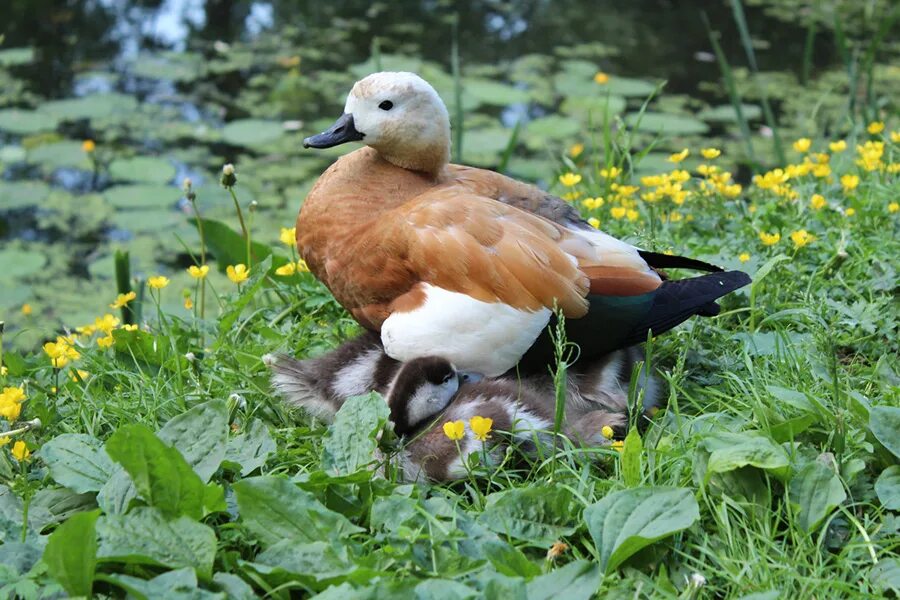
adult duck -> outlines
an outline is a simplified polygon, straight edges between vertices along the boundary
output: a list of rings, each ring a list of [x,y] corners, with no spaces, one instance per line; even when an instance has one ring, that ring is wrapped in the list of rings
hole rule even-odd
[[[544,371],[553,354],[547,330],[555,306],[566,316],[569,339],[579,344],[582,357],[595,357],[645,340],[648,334],[660,334],[695,314],[712,315],[719,312],[714,300],[750,282],[743,272],[719,272],[680,281],[666,281],[654,267],[681,266],[717,269],[704,263],[644,252],[591,227],[561,201],[536,187],[487,170],[450,164],[450,125],[448,111],[433,87],[413,73],[381,72],[358,81],[348,95],[343,114],[328,130],[304,140],[304,147],[327,148],[357,140],[366,146],[340,158],[320,176],[303,204],[297,222],[297,248],[313,273],[362,326],[380,333],[386,353],[401,362],[438,353],[461,369],[494,377],[514,367]]]

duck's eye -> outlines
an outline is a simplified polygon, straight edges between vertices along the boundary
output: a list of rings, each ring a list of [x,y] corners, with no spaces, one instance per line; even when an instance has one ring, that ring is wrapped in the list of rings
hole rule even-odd
[[[391,110],[394,106],[392,102],[388,100],[387,100],[380,102],[379,107],[381,109],[387,111]]]
[[[452,379],[453,375],[452,373],[448,373],[444,378],[442,381],[442,384],[446,384],[447,383]]]

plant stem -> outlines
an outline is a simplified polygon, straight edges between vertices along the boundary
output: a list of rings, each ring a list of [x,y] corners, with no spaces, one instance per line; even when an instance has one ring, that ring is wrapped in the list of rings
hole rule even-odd
[[[202,219],[196,201],[196,197],[192,194],[191,202],[194,212],[201,244],[200,253],[200,266],[206,265],[206,246]],[[199,280],[200,290],[199,294],[200,304],[200,310],[199,308],[200,319],[203,320],[205,316],[205,300],[206,278],[204,277]]]
[[[248,270],[251,266],[250,239],[248,230],[245,223],[240,205],[235,193],[233,187],[228,187],[229,192],[233,200],[239,221],[243,235],[246,241],[247,248],[246,252],[247,256],[246,263]]]

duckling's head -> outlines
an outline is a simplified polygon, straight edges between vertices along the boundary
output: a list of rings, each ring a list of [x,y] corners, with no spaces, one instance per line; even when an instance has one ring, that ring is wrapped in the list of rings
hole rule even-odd
[[[459,389],[460,381],[463,377],[448,360],[438,357],[430,356],[415,359],[404,363],[397,374],[386,398],[395,430],[400,436],[414,430],[426,420],[436,415],[447,407]]]
[[[407,72],[380,72],[372,74],[357,82],[349,92],[342,117],[327,130],[304,140],[304,147],[326,148],[352,141],[360,141],[376,150],[383,158],[400,167],[436,175],[450,160],[450,124],[448,111],[440,97],[432,86],[416,74]]]

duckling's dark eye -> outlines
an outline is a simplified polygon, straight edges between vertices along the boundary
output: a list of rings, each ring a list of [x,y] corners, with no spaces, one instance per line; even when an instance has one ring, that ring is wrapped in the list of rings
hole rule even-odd
[[[448,383],[452,378],[453,377],[453,373],[450,373],[446,374],[441,383],[444,384]]]
[[[392,102],[388,100],[387,100],[380,102],[379,107],[381,109],[387,111],[391,110],[394,106]]]

